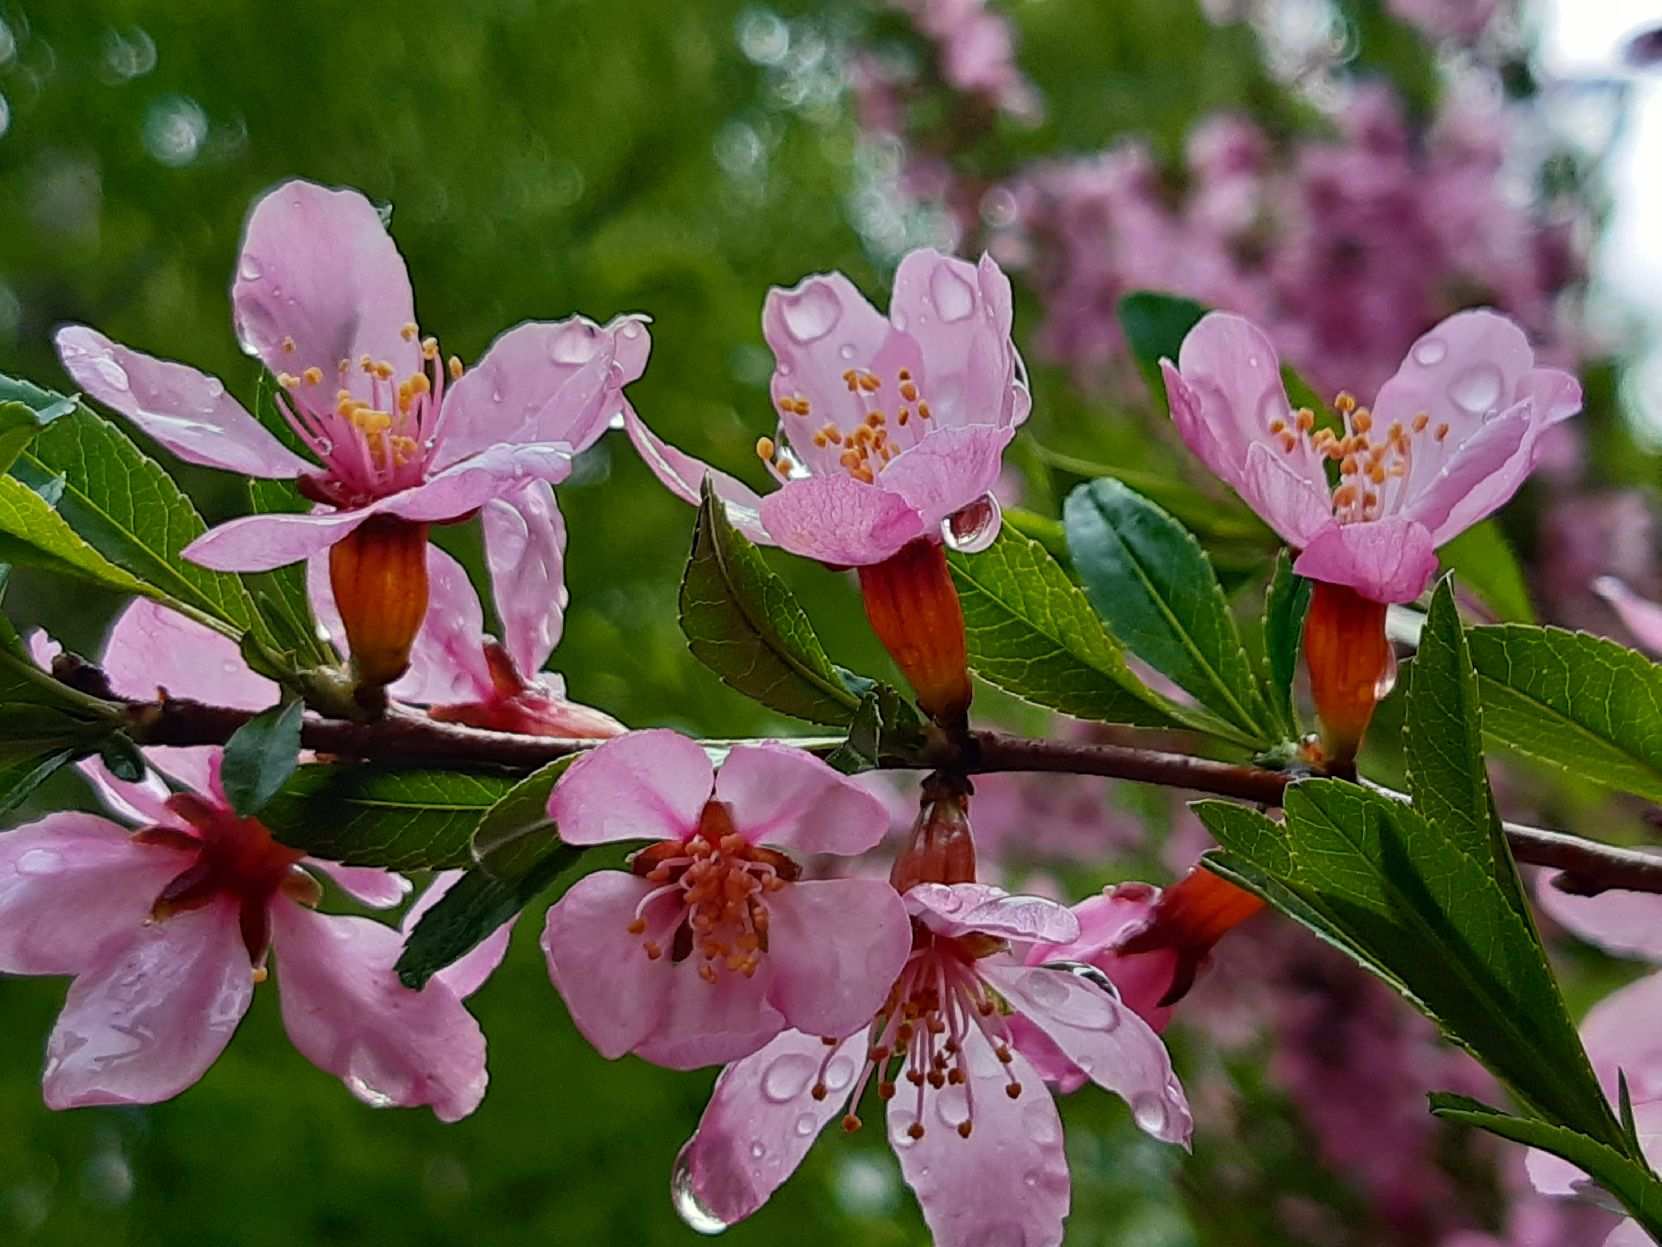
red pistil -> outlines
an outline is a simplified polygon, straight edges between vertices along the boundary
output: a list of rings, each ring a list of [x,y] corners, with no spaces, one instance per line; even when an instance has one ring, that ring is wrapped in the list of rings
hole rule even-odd
[[[710,800],[702,812],[698,831],[686,841],[666,840],[643,849],[630,860],[631,872],[657,886],[643,897],[628,928],[634,936],[670,933],[670,960],[680,963],[696,953],[702,958],[697,972],[711,985],[718,981],[721,968],[752,977],[767,950],[769,918],[766,897],[800,876],[800,867],[783,853],[749,844],[734,828],[728,805]],[[642,938],[644,954],[654,961],[666,952],[657,938]],[[664,901],[675,907],[672,914],[651,918],[650,914]]]

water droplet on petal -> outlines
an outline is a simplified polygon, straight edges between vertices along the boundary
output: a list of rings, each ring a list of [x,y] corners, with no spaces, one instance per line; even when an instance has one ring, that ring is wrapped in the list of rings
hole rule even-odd
[[[1448,397],[1460,409],[1472,415],[1485,415],[1496,406],[1502,395],[1504,379],[1499,368],[1492,363],[1478,363],[1463,371],[1448,387]]]
[[[499,387],[492,390],[491,399],[493,403],[500,403],[503,401],[503,392]]]
[[[813,1113],[804,1113],[798,1116],[794,1124],[794,1129],[797,1136],[804,1138],[812,1136],[815,1132],[817,1123]]]
[[[1028,1239],[1025,1229],[1018,1223],[1003,1221],[980,1227],[969,1234],[963,1241],[966,1247],[1027,1247]],[[1034,1188],[1043,1178],[1042,1171],[1034,1170],[1024,1176],[1024,1184]]]
[[[22,854],[18,860],[15,869],[20,876],[39,876],[53,873],[60,869],[62,862],[61,856],[54,851],[43,849],[32,849]]]
[[[1133,1118],[1137,1125],[1146,1132],[1156,1134],[1166,1129],[1169,1119],[1169,1111],[1166,1099],[1154,1094],[1146,1093],[1134,1097],[1131,1102],[1131,1107]]]
[[[807,1087],[817,1068],[816,1062],[806,1055],[799,1053],[785,1053],[776,1058],[763,1073],[762,1088],[765,1097],[774,1103],[785,1103],[799,1096]]]
[[[767,1149],[765,1145],[760,1140],[756,1140],[751,1143],[749,1151],[753,1160],[760,1160],[766,1155]]]
[[[989,493],[949,516],[942,523],[942,537],[949,548],[964,553],[977,553],[990,547],[999,535],[1002,519],[1002,509],[996,497]]]
[[[358,1098],[371,1107],[380,1108],[392,1107],[397,1103],[391,1095],[373,1086],[360,1075],[349,1071],[343,1080],[346,1085]]]
[[[1412,349],[1411,356],[1414,362],[1424,367],[1432,367],[1441,362],[1447,355],[1447,344],[1438,337],[1428,335],[1418,341]]]
[[[250,282],[259,280],[263,275],[264,270],[259,260],[251,254],[246,254],[242,257],[239,269],[239,274],[242,279]]]
[[[94,368],[105,383],[115,390],[126,392],[130,390],[130,382],[127,374],[120,364],[113,359],[106,356],[93,356],[92,363]]]
[[[852,343],[845,343],[839,349],[839,357],[846,361],[853,359],[857,350]]]
[[[853,1059],[846,1055],[838,1055],[829,1065],[824,1076],[825,1086],[832,1091],[837,1091],[849,1085],[856,1070],[856,1064]]]
[[[549,355],[555,363],[567,365],[582,365],[592,358],[598,348],[599,330],[579,320],[567,325],[551,338],[549,344]]]
[[[813,281],[800,291],[783,293],[780,298],[786,330],[798,342],[805,345],[823,338],[836,325],[841,315],[841,306],[829,285],[820,281]]]
[[[943,322],[958,322],[970,316],[975,307],[975,291],[967,281],[957,272],[951,263],[943,261],[936,266],[930,278],[930,294],[935,307]]]
[[[1041,1145],[1051,1145],[1061,1138],[1061,1128],[1054,1104],[1048,1096],[1041,1098],[1036,1096],[1028,1104],[1023,1113],[1023,1124],[1028,1137],[1034,1142]]]
[[[971,1116],[967,1093],[962,1084],[945,1086],[934,1093],[938,1118],[945,1128],[956,1131],[960,1123]]]
[[[723,1232],[729,1227],[705,1205],[694,1188],[694,1181],[688,1156],[690,1141],[677,1158],[672,1173],[670,1187],[672,1205],[680,1219],[693,1231],[705,1235],[715,1235]]]
[[[891,322],[896,331],[904,333],[907,329],[907,319],[903,311],[896,309],[891,314]]]
[[[622,430],[626,428],[626,420],[623,411],[620,409],[610,416],[607,422],[608,429],[613,430]]]

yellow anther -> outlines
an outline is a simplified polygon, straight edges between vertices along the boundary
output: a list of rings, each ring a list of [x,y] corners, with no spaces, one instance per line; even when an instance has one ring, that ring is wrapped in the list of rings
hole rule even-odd
[[[294,390],[300,385],[300,379],[292,374],[285,372],[280,372],[277,378],[279,386],[287,390]]]
[[[763,462],[771,462],[777,449],[774,441],[770,438],[764,436],[757,439],[755,450],[757,455]]]
[[[919,418],[926,421],[931,419],[931,411],[927,402],[920,401],[917,405],[917,414]]]
[[[794,471],[796,465],[792,459],[786,455],[781,455],[778,463],[779,469],[783,474],[788,475]]]
[[[311,366],[304,370],[302,375],[305,382],[313,385],[320,384],[323,378],[323,374],[321,369],[315,366]]]
[[[407,342],[414,341],[417,336],[419,331],[416,322],[407,322],[400,328],[400,335],[403,340]]]
[[[1273,435],[1280,435],[1286,430],[1287,426],[1284,420],[1278,418],[1271,421],[1269,425],[1269,432]]]
[[[860,373],[859,380],[859,384],[861,389],[867,392],[874,392],[880,388],[880,381],[875,375],[869,372]]]
[[[1450,431],[1450,425],[1445,422],[1439,424],[1435,433],[1435,437],[1438,442],[1442,442],[1448,435]]]
[[[430,336],[421,340],[421,351],[424,359],[431,360],[438,358],[438,342],[436,338]]]
[[[1342,415],[1348,416],[1357,409],[1357,399],[1347,391],[1339,391],[1334,400],[1334,407]]]
[[[1352,421],[1353,428],[1360,434],[1367,434],[1372,428],[1372,420],[1371,413],[1365,408],[1360,408],[1355,411]]]
[[[917,388],[911,381],[902,381],[899,388],[902,398],[908,402],[915,402],[919,395]]]
[[[366,353],[359,356],[358,365],[361,370],[368,373],[373,371],[374,361],[370,355]]]
[[[296,342],[292,336],[285,335],[281,341],[281,348],[284,353],[293,353],[297,348]]]
[[[460,379],[464,371],[462,363],[458,356],[452,355],[448,361],[448,371],[452,381]]]
[[[1302,431],[1309,432],[1314,428],[1315,420],[1314,413],[1308,408],[1300,408],[1296,414],[1297,427]]]
[[[1429,422],[1429,415],[1423,412],[1414,416],[1411,422],[1412,431],[1416,434],[1423,432]]]

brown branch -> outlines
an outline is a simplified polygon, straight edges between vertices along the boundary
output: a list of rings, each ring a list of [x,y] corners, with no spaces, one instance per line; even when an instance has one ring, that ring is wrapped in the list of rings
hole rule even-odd
[[[1279,806],[1285,786],[1303,775],[1130,746],[1030,739],[988,729],[972,732],[961,747],[937,739],[925,758],[885,760],[886,769],[948,768],[975,773],[1018,772],[1088,774],[1171,787],[1241,800],[1269,807]],[[600,743],[594,740],[555,739],[489,731],[440,722],[405,711],[397,711],[369,724],[326,719],[308,714],[302,728],[302,745],[318,753],[409,765],[484,766],[526,771]],[[1516,860],[1565,872],[1556,884],[1564,890],[1588,896],[1611,888],[1662,894],[1662,857],[1583,839],[1565,833],[1508,823],[1505,829]],[[218,745],[253,715],[249,712],[183,699],[128,704],[126,715],[134,741],[146,745]],[[1392,797],[1407,800],[1400,793],[1379,789]]]

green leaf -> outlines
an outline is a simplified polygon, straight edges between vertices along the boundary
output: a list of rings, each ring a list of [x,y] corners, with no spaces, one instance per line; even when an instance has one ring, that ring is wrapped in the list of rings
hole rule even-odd
[[[118,592],[153,596],[165,601],[166,597],[108,560],[74,532],[66,522],[39,494],[14,477],[0,477],[0,559],[9,564],[34,566]]]
[[[862,697],[860,706],[850,724],[847,738],[825,757],[827,763],[844,774],[855,774],[876,769],[887,759],[911,760],[918,756],[925,742],[925,725],[915,709],[899,692],[890,686],[868,682],[871,686]]]
[[[1662,803],[1662,667],[1610,640],[1559,629],[1510,624],[1471,629],[1469,643],[1484,708],[1484,727],[1490,740],[1540,763],[1607,787]]]
[[[0,474],[8,471],[22,451],[47,423],[75,408],[72,401],[65,400],[39,413],[21,401],[0,401]]]
[[[143,454],[119,428],[82,407],[46,427],[17,459],[13,472],[32,487],[61,476],[66,486],[57,510],[75,531],[109,560],[153,588],[147,593],[234,637],[251,628],[255,616],[252,602],[237,576],[204,568],[183,558],[181,551],[207,529],[192,503],[160,465]]]
[[[131,783],[137,783],[143,781],[147,768],[147,763],[135,743],[124,732],[115,732],[102,740],[98,746],[98,755],[104,766],[118,779]]]
[[[1164,401],[1164,388],[1159,367],[1161,358],[1177,359],[1183,339],[1209,309],[1204,305],[1189,299],[1155,292],[1139,291],[1124,296],[1118,303],[1118,318],[1134,357],[1151,391]]]
[[[0,817],[8,815],[48,778],[76,757],[78,750],[63,748],[40,754],[32,754],[0,761]]]
[[[1152,727],[1194,726],[1239,740],[1238,734],[1207,716],[1180,708],[1146,687],[1128,667],[1119,643],[1107,631],[1083,593],[1037,542],[1005,528],[991,547],[976,555],[950,554],[949,563],[963,610],[971,669],[985,680],[1025,700],[1083,719]]]
[[[302,562],[261,573],[244,573],[242,579],[255,604],[256,630],[264,641],[279,650],[293,654],[299,666],[333,666],[340,660],[328,643],[320,638],[307,587],[306,564]],[[248,483],[252,514],[303,513],[311,508],[295,487],[288,481],[251,479]]]
[[[1496,521],[1491,519],[1472,526],[1437,550],[1445,568],[1455,572],[1461,584],[1472,591],[1500,620],[1533,623],[1535,619],[1524,576],[1515,554]]]
[[[470,838],[483,815],[515,784],[510,777],[494,774],[352,765],[302,765],[262,810],[261,819],[278,841],[318,857],[348,865],[373,865],[396,871],[466,867],[471,864]]]
[[[492,874],[500,861],[510,875],[517,871],[515,849],[523,841],[553,835],[554,824],[548,813],[548,804],[554,786],[579,755],[575,754],[550,762],[519,782],[496,802],[479,821],[471,840],[471,857]]]
[[[1467,1096],[1434,1092],[1430,1097],[1431,1111],[1440,1118],[1485,1130],[1516,1143],[1548,1151],[1575,1165],[1621,1202],[1629,1214],[1657,1241],[1662,1241],[1662,1183],[1632,1143],[1629,1154],[1566,1127],[1502,1112]]]
[[[1244,865],[1234,878],[1350,954],[1430,1016],[1450,1040],[1466,1048],[1536,1112],[1617,1146],[1622,1133],[1600,1091],[1528,916],[1519,912],[1487,855],[1433,827],[1406,803],[1339,780],[1305,780],[1288,787],[1285,825],[1228,803],[1206,801],[1193,807],[1231,858]],[[1253,886],[1254,872],[1276,886],[1262,890]],[[1282,904],[1284,891],[1296,903]]]
[[[1284,550],[1278,556],[1266,595],[1263,620],[1265,659],[1265,700],[1278,718],[1289,738],[1297,738],[1299,731],[1292,695],[1301,650],[1303,625],[1313,588],[1310,581],[1291,572],[1291,556]]]
[[[812,722],[842,724],[849,722],[860,705],[859,695],[848,688],[820,644],[805,613],[782,581],[767,568],[755,546],[734,528],[706,480],[692,548],[679,594],[680,621],[692,654],[736,690],[777,711]]]
[[[1075,489],[1066,500],[1064,516],[1074,563],[1091,604],[1127,647],[1237,729],[1246,743],[1267,746],[1276,736],[1227,603],[1208,558],[1194,538],[1164,511],[1115,480],[1103,479]]]
[[[233,810],[239,815],[247,817],[259,812],[293,775],[298,765],[304,705],[296,700],[270,707],[246,722],[231,735],[224,748],[221,770],[222,785]]]

